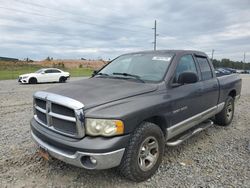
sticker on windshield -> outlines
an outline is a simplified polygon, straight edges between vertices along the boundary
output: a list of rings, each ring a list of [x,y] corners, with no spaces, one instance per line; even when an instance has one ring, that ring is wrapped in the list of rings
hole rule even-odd
[[[171,59],[171,57],[165,57],[155,56],[151,59],[153,60],[162,61],[170,61]]]

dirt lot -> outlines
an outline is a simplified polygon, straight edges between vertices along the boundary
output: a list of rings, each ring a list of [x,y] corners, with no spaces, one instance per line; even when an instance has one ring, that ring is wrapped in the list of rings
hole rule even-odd
[[[59,84],[20,85],[14,80],[0,81],[0,187],[95,187],[250,187],[250,128],[249,124],[250,120],[250,75],[243,75],[243,81],[242,96],[236,106],[236,110],[235,117],[232,124],[228,127],[220,127],[214,126],[194,137],[188,140],[180,146],[172,148],[166,147],[165,157],[157,173],[149,180],[145,182],[137,184],[126,180],[117,175],[116,170],[91,171],[71,166],[57,160],[47,161],[39,157],[36,153],[36,147],[31,140],[29,130],[29,122],[32,117],[32,93],[38,90],[42,90]]]
[[[40,65],[44,67],[48,67],[59,66],[63,64],[64,67],[67,68],[79,68],[79,66],[85,67],[86,68],[90,68],[96,70],[100,69],[102,67],[107,64],[107,62],[102,60],[54,60],[50,61],[42,61],[34,62],[31,64]]]

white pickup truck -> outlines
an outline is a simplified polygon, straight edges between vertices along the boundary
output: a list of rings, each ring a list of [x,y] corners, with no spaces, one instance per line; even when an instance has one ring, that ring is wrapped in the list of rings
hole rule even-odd
[[[31,73],[20,75],[18,79],[18,82],[23,83],[27,83],[32,84],[50,82],[59,82],[63,83],[64,82],[70,77],[70,73],[69,72],[65,72],[59,69],[53,68],[42,68],[44,69],[40,69],[34,73]]]

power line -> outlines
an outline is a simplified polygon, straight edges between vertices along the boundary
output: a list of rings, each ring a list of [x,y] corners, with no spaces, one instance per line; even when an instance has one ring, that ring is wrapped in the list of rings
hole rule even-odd
[[[97,24],[90,22],[79,20],[74,20],[74,22],[81,23],[88,25],[90,25],[98,27],[113,29],[118,29],[124,31],[135,33],[135,32],[138,33],[138,30],[132,30],[125,28],[109,25]],[[25,11],[18,9],[11,8],[5,7],[0,6],[0,9],[3,9],[11,11],[19,12],[27,14],[35,15],[36,16],[44,17],[56,19],[58,22],[58,18],[61,20],[63,20],[63,18],[61,18],[53,16],[49,15],[45,15],[29,11]],[[148,35],[148,33],[142,32],[140,30],[140,34]]]
[[[67,40],[70,39],[70,40],[75,39],[81,40],[82,39],[90,39],[96,38],[91,35],[92,32],[93,34],[93,31],[87,32],[86,31],[84,35],[80,34],[68,33],[61,33],[53,31],[47,30],[41,30],[35,27],[29,27],[29,28],[13,26],[19,30],[22,29],[28,29],[26,30],[28,31],[24,33],[29,35],[27,32],[34,32],[32,31],[46,33],[52,34],[61,35],[61,38],[57,38],[53,37],[53,39],[56,39],[56,42],[62,42],[62,44],[64,44],[66,39]],[[26,39],[22,37],[21,40],[19,39],[17,44],[20,43],[20,45],[29,45],[33,43],[31,41],[31,43]],[[40,41],[33,42],[34,44],[45,45],[45,46],[51,44],[50,40],[43,40],[42,42]],[[134,43],[137,43],[137,41],[142,41],[146,42],[145,37],[139,38],[140,36],[136,38],[135,39]],[[0,24],[0,26],[10,26],[12,25],[4,24]],[[98,39],[98,41],[102,40],[106,40],[102,38],[100,39]],[[0,38],[0,40],[2,43],[3,45],[4,40],[1,40]],[[113,39],[109,40],[113,43]],[[44,35],[42,36],[46,36],[48,35]],[[17,33],[20,34],[21,32]],[[144,44],[143,46],[145,47]],[[95,30],[94,32],[96,32]],[[69,38],[66,38],[67,37]]]
[[[86,17],[88,18],[101,19],[96,17],[90,16],[92,17],[88,16],[85,16],[87,15],[83,16],[78,14],[73,14],[75,13],[70,12],[60,9],[54,9],[50,7],[48,7],[44,5],[32,2],[28,2],[20,0],[13,0],[19,2],[19,3],[26,4],[38,7],[49,9],[55,11],[61,12],[73,15],[78,17],[82,17],[82,18],[86,19]],[[133,27],[138,27],[146,29],[148,29],[151,27],[147,27],[143,25],[131,24],[125,24],[127,25]],[[124,24],[123,22],[116,21],[112,20],[112,23],[117,23]]]
[[[16,11],[27,14],[32,14],[38,16],[46,17],[51,18],[57,18],[59,17],[55,17],[41,14],[34,12],[26,11],[18,9],[11,8],[7,7],[4,7],[0,6],[0,9],[4,9],[10,11],[15,11],[16,13]]]
[[[97,31],[89,30],[89,32],[85,32],[84,36],[83,34],[67,33],[61,33],[53,31],[48,30],[44,30],[36,28],[27,28],[27,29],[23,27],[17,26],[19,27],[15,26],[14,27],[20,30],[21,29],[27,30],[26,34],[31,31],[44,33],[60,35],[63,37],[70,37],[70,39],[74,38],[78,38],[79,39],[84,38],[82,39],[87,38],[89,39],[94,38],[89,34],[95,32]],[[0,24],[0,26],[10,26],[12,25],[4,24]],[[140,38],[142,39],[139,39],[139,40],[143,41],[141,40],[145,41],[144,37]],[[138,39],[140,37],[137,37],[136,41],[138,41]],[[26,40],[23,42],[27,42]],[[102,39],[97,39],[100,40]],[[20,32],[19,33],[20,35]]]

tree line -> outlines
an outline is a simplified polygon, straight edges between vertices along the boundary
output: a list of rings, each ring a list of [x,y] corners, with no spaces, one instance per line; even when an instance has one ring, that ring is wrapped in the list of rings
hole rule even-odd
[[[241,61],[233,61],[229,59],[225,59],[219,60],[213,59],[212,62],[213,64],[216,68],[221,67],[226,67],[235,69],[250,70],[250,63],[244,63]]]

